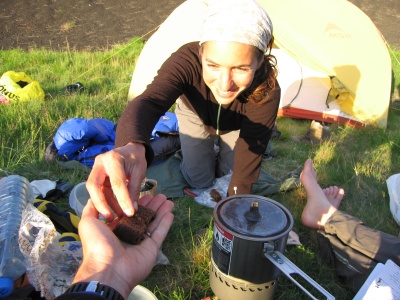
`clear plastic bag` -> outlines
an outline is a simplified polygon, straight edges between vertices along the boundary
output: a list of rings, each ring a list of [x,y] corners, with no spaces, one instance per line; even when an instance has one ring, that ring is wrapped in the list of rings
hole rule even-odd
[[[58,239],[58,234],[51,220],[44,214],[38,210],[33,205],[28,204],[22,215],[21,226],[19,232],[19,243],[20,249],[25,258],[27,271],[26,272],[30,283],[36,290],[41,292],[41,296],[48,300],[52,300],[66,291],[71,284],[74,277],[82,261],[83,256],[81,242],[67,242],[60,246]],[[167,265],[170,263],[168,259],[160,249],[157,257],[156,264]]]
[[[57,232],[51,220],[29,203],[23,213],[21,225],[19,232],[19,241],[20,249],[25,257],[27,268],[27,275],[30,283],[36,290],[41,292],[41,296],[46,299],[51,300],[60,295],[70,286],[75,274],[79,267],[82,261],[82,248],[80,242],[67,242],[62,246],[58,243]]]
[[[198,189],[192,190],[193,194],[199,195],[194,198],[198,204],[212,208],[216,205],[216,203],[212,198],[210,194],[210,190],[214,189],[219,192],[219,194],[223,196],[224,198],[227,194],[228,189],[229,185],[232,175],[231,171],[230,173],[222,177],[216,179],[211,187],[204,189]]]

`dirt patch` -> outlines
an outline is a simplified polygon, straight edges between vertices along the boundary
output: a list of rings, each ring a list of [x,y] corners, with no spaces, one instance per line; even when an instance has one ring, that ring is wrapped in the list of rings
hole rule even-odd
[[[9,49],[18,48],[27,49],[31,47],[46,47],[56,50],[74,49],[91,51],[108,49],[113,45],[123,43],[134,37],[141,37],[145,34],[145,40],[151,36],[150,32],[163,22],[174,9],[185,0],[137,0],[133,1],[117,0],[33,0],[27,1],[1,0],[0,21],[2,32],[0,36],[0,49]],[[389,43],[400,50],[400,35],[398,25],[400,21],[400,0],[350,0],[370,17]]]
[[[46,47],[56,50],[74,49],[91,51],[108,49],[113,45],[123,43],[135,37],[141,37],[161,24],[175,8],[181,4],[184,0],[152,0],[148,1],[102,0],[85,0],[80,1],[68,0],[36,0],[26,1],[2,0],[2,5],[0,11],[0,22],[2,29],[0,40],[0,49],[7,49],[19,48],[26,49],[33,46],[40,47]],[[143,38],[147,40],[151,33]]]
[[[351,0],[351,2],[358,7],[363,11],[369,16],[388,43],[393,46],[398,50],[400,50],[400,26],[399,28],[400,20],[400,1],[396,0]]]

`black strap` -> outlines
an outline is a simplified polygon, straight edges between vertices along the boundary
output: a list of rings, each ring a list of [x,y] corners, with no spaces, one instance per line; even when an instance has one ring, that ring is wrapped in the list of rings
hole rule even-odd
[[[74,284],[70,286],[64,294],[64,295],[73,294],[82,294],[82,292],[89,294],[94,293],[101,295],[103,299],[110,300],[124,300],[123,296],[116,290],[113,288],[107,285],[105,285],[97,281],[92,281],[90,282],[79,282]]]

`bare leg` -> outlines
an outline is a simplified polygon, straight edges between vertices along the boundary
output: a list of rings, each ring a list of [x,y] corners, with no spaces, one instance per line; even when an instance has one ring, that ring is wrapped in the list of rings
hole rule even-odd
[[[324,192],[317,182],[317,178],[315,170],[312,164],[312,160],[310,158],[305,162],[303,170],[300,176],[300,180],[305,188],[307,195],[307,202],[305,207],[302,213],[301,219],[303,224],[308,227],[316,229],[323,229],[324,224],[337,209],[334,205],[332,205]]]
[[[339,276],[345,279],[347,286],[355,292],[357,292],[378,262],[385,263],[387,259],[391,259],[396,263],[400,264],[400,238],[387,234],[368,227],[363,224],[361,220],[338,210],[339,205],[343,198],[343,190],[336,187],[332,187],[322,190],[317,181],[317,177],[310,158],[305,163],[300,179],[305,188],[307,195],[307,202],[302,214],[301,219],[304,225],[316,229],[321,229],[317,235],[323,261],[332,261]]]
[[[343,189],[336,186],[332,186],[324,189],[323,190],[326,196],[329,201],[334,207],[338,209],[342,200],[344,196],[344,191]]]

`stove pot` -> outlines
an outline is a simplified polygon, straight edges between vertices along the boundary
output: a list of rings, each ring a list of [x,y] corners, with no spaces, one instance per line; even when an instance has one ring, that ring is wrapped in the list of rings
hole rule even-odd
[[[308,295],[314,297],[292,277],[293,273],[299,274],[329,299],[335,298],[327,292],[286,258],[283,255],[286,246],[289,233],[293,226],[293,218],[288,209],[278,202],[265,197],[253,195],[236,195],[219,201],[214,208],[214,225],[213,242],[211,251],[210,284],[213,291],[221,299],[272,299],[276,285],[276,281],[281,271]]]
[[[293,218],[289,211],[281,204],[273,200],[264,197],[251,195],[241,195],[229,197],[217,203],[214,209],[214,235],[212,249],[212,258],[219,270],[227,275],[257,284],[268,282],[277,278],[279,271],[264,255],[266,250],[272,250],[284,252],[286,245],[289,233],[293,226]]]

